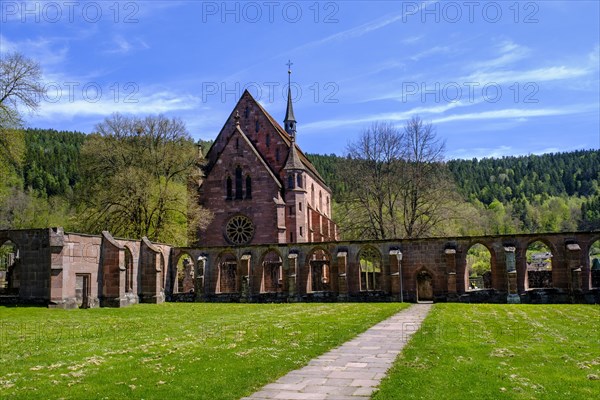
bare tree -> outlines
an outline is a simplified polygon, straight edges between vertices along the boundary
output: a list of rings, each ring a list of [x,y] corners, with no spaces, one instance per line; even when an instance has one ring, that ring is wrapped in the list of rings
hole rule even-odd
[[[401,161],[404,155],[403,142],[403,134],[390,123],[378,122],[365,130],[357,141],[349,144],[347,148],[347,158],[344,163],[342,175],[349,190],[349,198],[343,204],[347,218],[340,226],[347,231],[351,231],[354,237],[381,239],[392,237],[396,237],[400,234],[401,222],[397,217],[399,209],[400,182],[397,178],[401,172]]]
[[[22,117],[19,109],[21,106],[31,112],[35,111],[38,109],[42,96],[45,92],[45,89],[41,82],[42,76],[42,71],[39,63],[18,53],[9,53],[0,57],[0,129],[15,128],[19,127],[22,122]]]
[[[41,97],[45,93],[45,89],[41,82],[42,71],[38,63],[31,59],[25,57],[19,53],[9,53],[0,56],[0,161],[9,165],[14,169],[20,168],[24,152],[24,140],[21,132],[15,131],[22,126],[22,115],[18,108],[23,107],[31,112],[38,109]],[[0,172],[4,173],[0,167]]]
[[[405,162],[403,166],[402,203],[404,231],[407,238],[426,236],[447,217],[446,208],[453,199],[452,192],[453,186],[450,178],[443,163],[444,159],[445,143],[437,138],[434,127],[430,124],[426,124],[416,115],[405,124],[404,131]]]
[[[210,215],[197,206],[197,199],[188,192],[189,179],[197,180],[199,172],[199,154],[183,123],[177,119],[168,119],[163,116],[151,116],[144,118],[128,117],[116,114],[97,125],[95,134],[91,135],[82,148],[82,182],[80,194],[82,207],[82,228],[94,233],[106,229],[117,235],[126,235],[136,237],[146,236],[153,240],[185,244],[189,225],[207,223]]]
[[[365,130],[358,140],[349,144],[347,151],[348,155],[342,172],[349,195],[347,199],[341,203],[343,216],[339,221],[343,233],[352,238],[386,239],[404,237],[409,238],[429,236],[435,233],[444,221],[451,217],[456,197],[453,183],[443,162],[444,143],[437,138],[432,124],[424,124],[419,117],[412,117],[401,131],[389,123],[375,123],[369,129]]]

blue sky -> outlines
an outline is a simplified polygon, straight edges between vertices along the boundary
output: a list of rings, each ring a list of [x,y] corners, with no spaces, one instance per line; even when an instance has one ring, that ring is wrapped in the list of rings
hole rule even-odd
[[[486,157],[600,148],[600,10],[598,1],[443,1],[439,2],[395,1],[267,1],[243,2],[197,1],[0,1],[0,52],[19,51],[41,63],[48,92],[37,114],[26,116],[28,126],[91,132],[96,124],[115,112],[143,115],[160,113],[183,119],[194,138],[214,139],[245,87],[249,90],[280,123],[284,116],[288,60],[292,60],[292,78],[299,143],[306,152],[343,154],[348,143],[374,121],[391,121],[401,126],[414,114],[435,125],[439,137],[446,141],[446,158]]]

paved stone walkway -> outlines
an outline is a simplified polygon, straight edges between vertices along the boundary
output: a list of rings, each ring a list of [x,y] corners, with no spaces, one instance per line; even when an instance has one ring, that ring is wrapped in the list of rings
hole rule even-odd
[[[418,329],[431,308],[432,304],[415,304],[388,319],[377,324],[355,338],[321,356],[311,360],[307,366],[289,373],[250,396],[241,400],[269,399],[292,400],[322,400],[327,399],[344,400],[349,399],[356,400],[369,398],[409,339]]]

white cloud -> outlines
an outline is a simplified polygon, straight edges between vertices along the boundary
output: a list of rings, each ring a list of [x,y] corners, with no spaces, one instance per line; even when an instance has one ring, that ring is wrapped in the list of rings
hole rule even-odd
[[[430,119],[433,124],[458,121],[493,120],[509,120],[513,123],[522,123],[527,122],[527,118],[540,117],[546,117],[576,114],[591,112],[598,109],[598,104],[589,105],[585,104],[571,107],[536,109],[506,109],[480,112],[474,113],[454,114]],[[419,115],[424,119],[428,120],[428,117],[437,114],[443,114],[452,109],[473,105],[473,102],[460,102],[448,103],[431,107],[416,107],[406,111],[371,114],[356,118],[333,119],[311,122],[302,126],[303,131],[314,131],[323,132],[324,130],[356,125],[362,125],[377,121],[382,121],[403,122],[415,115]]]
[[[422,59],[423,58],[438,54],[444,53],[448,53],[452,50],[450,46],[435,46],[431,48],[430,48],[408,58],[413,61],[418,61]]]
[[[403,122],[415,115],[439,114],[455,108],[470,105],[469,103],[458,101],[457,102],[442,104],[430,107],[415,107],[407,111],[382,113],[367,115],[358,118],[346,119],[337,119],[318,121],[302,125],[302,130],[304,131],[329,129],[361,124],[365,124],[377,121],[382,121]]]
[[[69,51],[69,47],[61,39],[49,37],[39,37],[35,39],[27,39],[19,41],[13,41],[9,39],[4,35],[0,35],[0,44],[1,52],[12,52],[17,51],[37,61],[44,66],[56,65],[64,62]]]
[[[477,70],[480,69],[486,70],[500,68],[526,58],[530,53],[530,49],[524,46],[519,45],[511,41],[504,41],[497,46],[498,52],[498,57],[488,60],[475,62],[468,68]]]
[[[475,158],[479,159],[486,158],[499,158],[505,156],[510,156],[515,154],[515,150],[510,146],[504,145],[496,147],[487,147],[465,148],[461,148],[448,152],[446,159],[470,159]]]
[[[150,47],[146,42],[141,39],[137,38],[130,40],[125,39],[122,35],[114,35],[112,43],[112,47],[105,53],[114,54],[126,54],[134,50],[145,49],[149,49]]]
[[[589,105],[578,105],[570,107],[535,109],[505,109],[489,111],[485,111],[477,113],[455,114],[435,119],[432,122],[436,124],[447,122],[462,121],[487,120],[492,119],[513,119],[537,117],[544,117],[564,115],[577,114],[597,110],[598,105]]]
[[[414,13],[431,3],[436,3],[439,1],[435,0],[436,1],[426,1],[421,3],[416,10],[412,10],[376,19],[355,27],[331,35],[302,45],[292,50],[292,52],[309,47],[319,46],[334,41],[340,41],[357,38],[374,31],[378,30],[396,22],[401,21],[409,15]]]
[[[420,41],[425,36],[423,35],[419,35],[415,36],[412,36],[405,38],[401,41],[403,44],[410,45],[414,44]]]
[[[127,114],[155,114],[194,109],[198,107],[200,99],[190,95],[183,95],[165,91],[146,96],[134,94],[127,96],[123,94],[116,99],[114,92],[105,88],[96,102],[96,91],[91,89],[85,94],[81,91],[75,91],[76,96],[69,97],[69,92],[47,94],[47,101],[41,103],[40,109],[38,114],[39,118],[50,119],[60,118],[67,119],[82,116],[107,116],[117,112]],[[51,102],[58,98],[58,102]]]
[[[505,71],[485,72],[475,73],[459,79],[465,82],[476,82],[482,85],[489,83],[508,83],[519,82],[523,83],[530,82],[534,83],[546,81],[560,80],[578,78],[593,72],[587,68],[560,66],[549,67],[523,71]]]

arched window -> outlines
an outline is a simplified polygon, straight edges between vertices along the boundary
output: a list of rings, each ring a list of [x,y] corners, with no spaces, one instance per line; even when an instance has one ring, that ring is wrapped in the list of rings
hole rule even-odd
[[[380,253],[374,247],[367,247],[361,250],[359,258],[360,270],[360,291],[372,291],[380,289],[381,261]]]
[[[261,288],[261,292],[265,293],[274,292],[281,292],[283,288],[283,273],[282,260],[278,253],[274,251],[270,251],[264,256],[262,265],[263,269],[263,272]]]
[[[279,148],[276,148],[276,153],[275,157],[277,162],[281,161],[280,160],[280,152]]]
[[[19,294],[20,282],[19,274],[20,276],[19,260],[20,256],[18,247],[11,241],[9,240],[0,247],[0,292],[15,294]]]
[[[260,120],[256,119],[255,124],[255,132],[259,132],[260,126],[259,121]]]
[[[527,278],[528,288],[553,288],[552,263],[552,259],[553,255],[549,247],[541,241],[535,241],[528,246],[526,251],[527,267]]]
[[[251,199],[252,197],[252,180],[250,176],[248,174],[246,177],[246,199]]]
[[[302,188],[303,186],[302,178],[302,174],[298,173],[297,176],[297,186],[298,188]]]
[[[311,187],[311,204],[313,208],[315,205],[315,197],[314,188],[314,184],[312,184]]]
[[[331,290],[330,281],[330,262],[327,254],[323,249],[314,250],[309,258],[309,266],[308,289],[309,292],[314,292],[327,291]]]
[[[237,281],[237,261],[236,257],[232,254],[225,254],[220,257],[218,264],[218,272],[216,292],[219,293],[232,293],[237,292],[238,288]]]
[[[244,117],[247,118],[249,117],[249,106],[246,106],[245,109],[244,113]]]
[[[194,264],[193,260],[191,256],[187,254],[183,254],[180,258],[177,264],[177,268],[176,283],[173,288],[173,293],[188,293],[194,291]]]
[[[226,198],[227,200],[231,200],[232,198],[232,180],[230,176],[228,176],[226,180]]]
[[[243,197],[243,182],[242,169],[239,165],[238,167],[237,165],[235,175],[235,179],[236,189],[235,187],[236,193],[235,198],[238,199],[242,199]]]
[[[468,275],[468,285],[467,290],[473,290],[488,289],[492,288],[492,279],[491,254],[487,247],[482,244],[478,243],[470,247],[467,252],[466,263],[466,267],[465,271]]]
[[[596,240],[590,247],[589,256],[590,269],[591,273],[591,287],[596,288],[600,287],[600,240]]]
[[[270,147],[270,134],[267,134],[266,139],[266,146],[269,147]]]
[[[323,212],[322,203],[322,193],[323,192],[319,191],[319,211]]]
[[[293,189],[294,187],[294,179],[293,175],[289,174],[291,175],[288,175],[288,187],[289,189]]]

